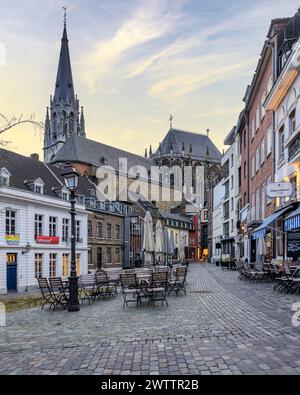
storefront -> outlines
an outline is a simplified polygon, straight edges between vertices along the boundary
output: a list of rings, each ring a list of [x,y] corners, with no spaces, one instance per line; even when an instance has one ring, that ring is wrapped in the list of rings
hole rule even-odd
[[[291,259],[294,261],[298,261],[300,258],[300,206],[286,218],[284,222],[284,227],[286,234],[286,257]]]

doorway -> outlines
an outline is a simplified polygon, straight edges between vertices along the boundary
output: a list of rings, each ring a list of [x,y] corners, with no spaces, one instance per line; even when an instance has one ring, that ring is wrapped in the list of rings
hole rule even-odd
[[[7,290],[10,291],[17,291],[17,254],[15,253],[7,253],[6,257],[7,267]]]
[[[102,247],[97,247],[97,255],[96,260],[97,268],[99,271],[102,267]]]

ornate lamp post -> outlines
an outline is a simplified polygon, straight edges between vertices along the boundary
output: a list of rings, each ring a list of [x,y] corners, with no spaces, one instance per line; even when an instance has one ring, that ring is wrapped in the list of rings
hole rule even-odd
[[[80,310],[79,304],[78,291],[78,277],[76,271],[76,255],[75,251],[76,239],[75,216],[76,216],[75,205],[75,192],[78,186],[79,175],[74,167],[68,165],[65,169],[62,175],[64,179],[66,186],[70,192],[70,196],[71,208],[70,212],[71,216],[71,264],[69,282],[69,296],[68,311],[71,312]]]

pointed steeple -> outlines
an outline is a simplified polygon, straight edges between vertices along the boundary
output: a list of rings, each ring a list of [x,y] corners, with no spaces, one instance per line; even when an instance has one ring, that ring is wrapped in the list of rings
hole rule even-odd
[[[80,112],[79,100],[74,93],[74,89],[69,49],[69,44],[67,32],[66,13],[66,8],[63,7],[65,11],[63,33],[61,41],[61,47],[56,80],[54,96],[50,98],[50,109],[47,110],[45,126],[44,147],[44,159],[46,163],[50,163],[55,157],[57,153],[71,135],[76,135],[86,137],[85,128],[85,121],[83,107]]]
[[[80,132],[81,136],[86,136],[85,131],[85,122],[84,113],[83,106],[81,107],[80,122]]]
[[[65,15],[63,33],[61,41],[61,47],[57,75],[55,89],[54,100],[63,100],[71,102],[75,102],[75,97],[74,90],[72,73],[68,40],[67,32],[66,19]]]

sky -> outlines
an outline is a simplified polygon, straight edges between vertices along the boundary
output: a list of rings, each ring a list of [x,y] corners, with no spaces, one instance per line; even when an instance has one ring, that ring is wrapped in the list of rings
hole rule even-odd
[[[150,143],[155,150],[169,129],[169,115],[174,114],[173,127],[204,134],[209,129],[211,138],[222,152],[225,137],[236,123],[243,105],[242,101],[247,85],[251,82],[263,45],[272,18],[293,16],[299,7],[298,1],[258,0],[105,0],[0,0],[0,112],[9,118],[14,116],[28,118],[34,113],[37,120],[44,121],[49,99],[54,90],[63,25],[63,5],[68,7],[68,33],[75,90],[85,111],[86,131],[88,138],[142,155]],[[8,147],[24,155],[36,152],[42,155],[43,135],[30,126],[21,125],[0,136],[11,142]]]

